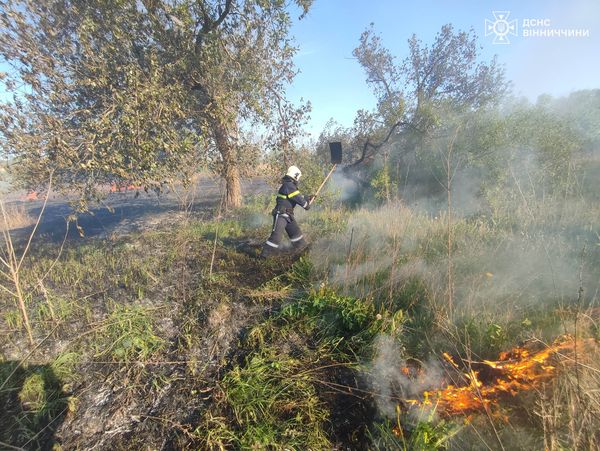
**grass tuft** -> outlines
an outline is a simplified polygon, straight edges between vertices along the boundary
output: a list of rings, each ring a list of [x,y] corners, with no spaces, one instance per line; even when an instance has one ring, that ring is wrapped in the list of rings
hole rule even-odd
[[[99,337],[104,344],[96,353],[96,357],[109,356],[114,360],[122,362],[141,361],[146,361],[163,347],[164,341],[154,333],[153,318],[148,309],[141,306],[125,306],[114,304],[111,312],[106,320],[106,324]]]

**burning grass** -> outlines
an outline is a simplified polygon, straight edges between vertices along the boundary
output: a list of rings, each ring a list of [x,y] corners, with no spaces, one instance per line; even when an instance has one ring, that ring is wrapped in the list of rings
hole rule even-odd
[[[590,353],[596,346],[594,339],[580,339],[576,340],[569,336],[564,336],[559,338],[552,344],[536,350],[533,346],[521,346],[500,354],[497,361],[484,360],[480,362],[464,361],[459,366],[448,353],[443,354],[444,358],[453,368],[459,372],[457,381],[439,389],[424,391],[420,400],[411,399],[404,401],[410,406],[434,406],[440,415],[449,417],[493,410],[498,407],[502,401],[528,391],[538,390],[551,381],[562,371],[579,364],[578,355]],[[409,377],[412,371],[406,367],[400,370]],[[417,374],[417,378],[424,375]],[[464,366],[466,370],[460,371]]]

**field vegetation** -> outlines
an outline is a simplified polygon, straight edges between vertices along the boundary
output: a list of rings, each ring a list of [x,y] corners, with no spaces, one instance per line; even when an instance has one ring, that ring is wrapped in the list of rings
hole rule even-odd
[[[542,95],[535,103],[514,97],[497,61],[480,59],[476,34],[445,25],[430,44],[413,37],[402,62],[388,51],[372,25],[360,36],[354,54],[378,103],[373,111],[360,110],[352,128],[330,122],[314,144],[299,141],[309,104],[293,105],[282,95],[294,75],[290,9],[277,0],[123,2],[1,2],[0,54],[13,70],[1,77],[9,95],[0,114],[0,151],[10,163],[11,182],[39,194],[35,209],[2,199],[0,267],[0,449],[258,449],[551,450],[600,448],[600,217],[599,90],[578,91],[560,99]],[[274,186],[289,163],[302,167],[301,190],[313,194],[328,169],[328,142],[343,142],[344,162],[311,210],[296,215],[312,246],[306,252],[262,260],[257,255],[272,226],[273,191],[241,192],[241,178],[254,176]],[[168,225],[89,238],[77,220],[105,201],[110,183],[158,193],[173,189],[182,209]],[[67,224],[81,236],[57,241],[37,233],[49,195],[56,190],[72,195]],[[217,196],[196,189],[201,170],[221,177]],[[293,6],[301,16],[310,11],[311,0],[296,0]]]
[[[55,441],[65,448],[117,444],[123,447],[275,448],[324,449],[340,447],[388,449],[501,448],[535,447],[539,445],[594,447],[597,442],[597,359],[598,319],[597,294],[598,243],[593,220],[599,216],[583,209],[579,215],[529,217],[512,215],[510,224],[485,215],[452,218],[452,310],[448,303],[447,217],[411,208],[399,201],[355,208],[324,204],[302,217],[303,226],[313,241],[312,251],[299,259],[259,260],[252,256],[260,250],[247,242],[260,242],[267,233],[270,195],[260,196],[247,208],[231,216],[200,221],[194,219],[166,230],[150,231],[120,238],[66,244],[58,260],[59,244],[36,245],[24,264],[20,277],[36,347],[29,354],[21,312],[10,297],[3,296],[3,397],[8,407],[1,442],[33,449]],[[541,387],[497,399],[490,410],[449,415],[432,404],[413,407],[405,401],[463,378],[470,362],[497,359],[499,353],[525,343],[537,349],[567,335],[588,342],[583,348],[556,357],[557,374]],[[425,376],[405,377],[402,368],[418,368]],[[449,353],[460,368],[450,366],[441,354]],[[254,226],[258,214],[267,218],[260,227]],[[564,235],[575,227],[582,235]]]

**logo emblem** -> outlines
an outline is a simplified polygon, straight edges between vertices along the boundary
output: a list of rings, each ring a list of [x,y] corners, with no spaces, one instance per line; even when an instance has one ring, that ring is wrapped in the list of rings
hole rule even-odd
[[[494,34],[493,44],[510,44],[508,37],[510,35],[517,36],[518,30],[517,20],[508,20],[511,11],[492,11],[495,21],[491,21],[485,18],[485,37]]]

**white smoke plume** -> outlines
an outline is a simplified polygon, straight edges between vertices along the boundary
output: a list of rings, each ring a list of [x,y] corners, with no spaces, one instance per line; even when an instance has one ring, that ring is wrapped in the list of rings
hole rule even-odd
[[[422,367],[418,377],[412,378],[403,372],[402,368],[407,368],[407,362],[402,357],[402,349],[391,336],[378,336],[376,343],[376,355],[371,365],[369,373],[369,381],[379,412],[386,417],[392,418],[396,417],[396,407],[400,400],[413,399],[418,399],[424,391],[445,385],[445,371],[437,361],[428,361]]]

